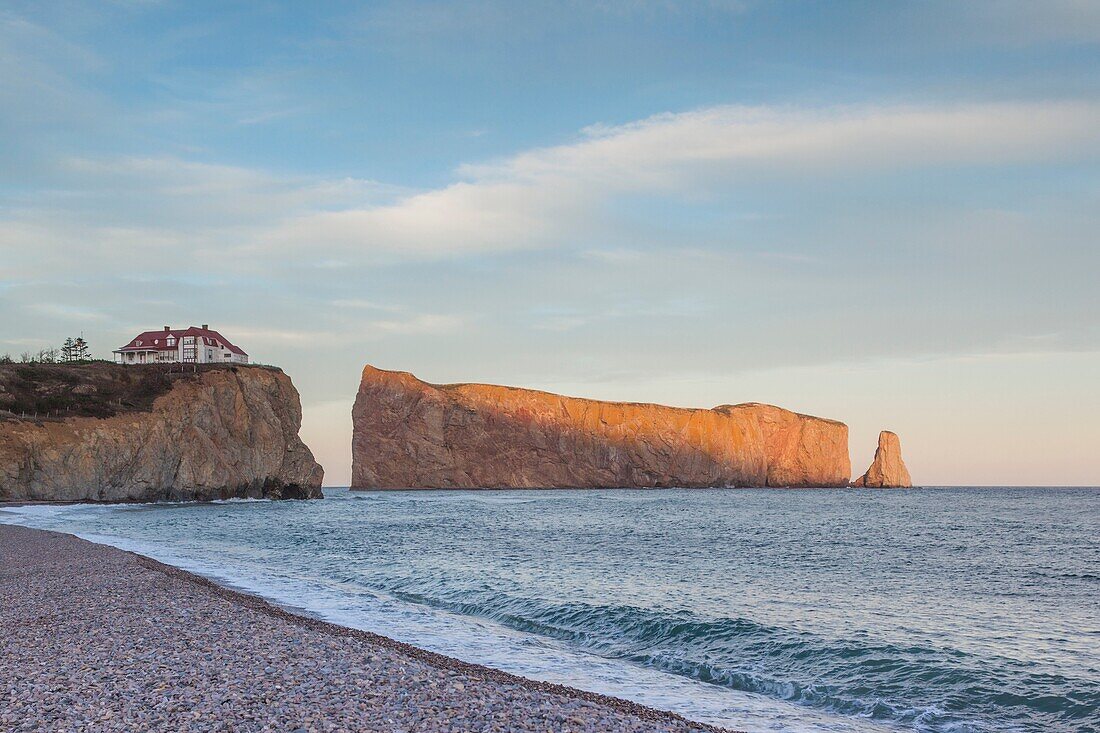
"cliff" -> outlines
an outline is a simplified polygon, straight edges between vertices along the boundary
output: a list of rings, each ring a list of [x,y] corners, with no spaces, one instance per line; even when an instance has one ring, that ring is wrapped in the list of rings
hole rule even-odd
[[[320,498],[323,471],[298,436],[302,415],[299,397],[289,377],[276,369],[256,366],[206,367],[194,373],[171,373],[163,366],[126,366],[100,363],[80,365],[0,365],[0,500],[105,501],[205,500],[236,497],[273,498]]]
[[[860,487],[887,488],[908,488],[912,486],[911,478],[902,458],[901,454],[900,439],[895,433],[888,431],[880,431],[877,448],[871,465],[865,474],[853,482],[851,486]]]
[[[846,486],[850,478],[847,426],[839,422],[797,414],[777,407],[758,404],[724,405],[710,410],[588,400],[523,389],[477,384],[431,385],[405,373],[365,367],[353,411],[353,488],[509,488]]]

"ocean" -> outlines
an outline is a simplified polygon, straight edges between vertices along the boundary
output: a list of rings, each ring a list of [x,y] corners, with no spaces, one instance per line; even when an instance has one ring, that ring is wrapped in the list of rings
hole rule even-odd
[[[901,490],[670,490],[355,492],[329,488],[323,501],[235,501],[195,504],[31,506],[0,509],[0,521],[66,532],[154,557],[329,621],[376,632],[464,660],[634,700],[703,721],[748,731],[926,731],[931,732],[1100,731],[1100,489],[940,488]]]

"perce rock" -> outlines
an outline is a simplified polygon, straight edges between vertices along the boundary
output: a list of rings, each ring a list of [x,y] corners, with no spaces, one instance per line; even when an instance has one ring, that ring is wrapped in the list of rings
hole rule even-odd
[[[891,488],[907,488],[912,486],[911,477],[902,459],[899,437],[895,433],[888,431],[882,431],[879,436],[877,448],[871,465],[865,474],[854,481],[851,485],[858,487]]]
[[[288,377],[278,369],[255,366],[203,368],[194,373],[168,374],[163,366],[127,366],[97,363],[86,365],[5,365],[0,371],[0,501],[113,501],[206,500],[237,497],[274,498],[320,498],[323,471],[297,434],[302,420],[299,396]],[[63,406],[32,418],[19,405]]]
[[[708,410],[571,398],[534,390],[475,384],[432,385],[404,372],[386,371],[366,366],[353,410],[353,451],[352,488],[521,488],[846,486],[850,478],[847,425],[762,404],[725,405]]]

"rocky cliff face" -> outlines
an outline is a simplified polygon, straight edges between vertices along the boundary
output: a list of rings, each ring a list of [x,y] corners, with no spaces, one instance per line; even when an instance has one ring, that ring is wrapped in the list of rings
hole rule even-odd
[[[320,498],[323,471],[297,434],[302,420],[299,397],[289,378],[279,370],[261,367],[237,367],[207,370],[193,376],[171,380],[148,408],[122,412],[106,418],[80,417],[35,421],[9,418],[0,420],[0,500],[107,501],[205,500],[236,497],[275,498]],[[97,389],[93,371],[75,388],[92,393]],[[157,369],[153,367],[117,367],[113,365],[88,365],[79,369]]]
[[[850,478],[847,426],[839,422],[801,415],[776,407],[757,404],[725,405],[709,410],[587,400],[523,389],[477,384],[431,385],[403,372],[384,371],[369,366],[365,369],[353,410],[353,488],[539,488],[640,487],[845,486]]]
[[[863,487],[886,488],[907,488],[912,486],[911,477],[902,459],[899,437],[894,433],[889,431],[882,431],[879,436],[878,445],[871,465],[865,474],[853,482],[852,486]]]

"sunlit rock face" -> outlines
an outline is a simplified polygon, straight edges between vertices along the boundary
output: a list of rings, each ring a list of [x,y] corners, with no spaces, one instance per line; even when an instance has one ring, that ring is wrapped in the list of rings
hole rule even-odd
[[[847,426],[840,422],[798,414],[773,406],[758,404],[725,405],[707,410],[579,399],[533,390],[478,384],[432,385],[404,372],[386,371],[366,366],[353,410],[353,488],[505,488],[846,486],[850,478]]]
[[[0,420],[0,500],[47,501],[100,501],[104,502],[209,500],[239,497],[268,498],[320,498],[323,471],[298,435],[302,417],[299,396],[289,377],[277,369],[256,366],[224,368],[179,375],[148,407],[101,418],[91,417],[45,420]],[[83,381],[80,388],[93,392],[104,385],[108,370],[141,370],[147,368],[106,364],[81,367],[71,378]]]
[[[912,486],[911,478],[902,458],[899,438],[895,433],[888,431],[882,431],[879,436],[878,445],[871,465],[865,474],[853,482],[853,486],[862,487],[885,488],[907,488]]]

